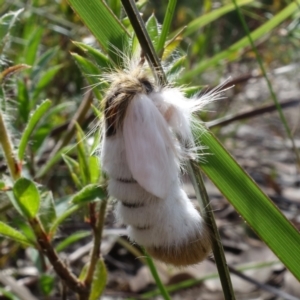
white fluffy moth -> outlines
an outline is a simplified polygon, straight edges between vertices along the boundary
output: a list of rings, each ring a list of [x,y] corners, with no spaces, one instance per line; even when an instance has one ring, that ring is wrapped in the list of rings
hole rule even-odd
[[[210,231],[203,218],[194,206],[181,186],[180,173],[185,161],[194,156],[196,147],[193,139],[192,128],[195,124],[193,114],[215,98],[218,92],[214,94],[210,93],[197,99],[186,99],[182,92],[177,88],[157,86],[141,65],[129,70],[119,71],[107,76],[110,82],[110,87],[107,92],[104,103],[104,130],[101,151],[102,168],[109,175],[108,188],[109,195],[117,199],[115,213],[118,220],[127,226],[129,238],[144,247],[151,256],[166,263],[178,266],[183,266],[195,264],[203,260],[211,251]]]

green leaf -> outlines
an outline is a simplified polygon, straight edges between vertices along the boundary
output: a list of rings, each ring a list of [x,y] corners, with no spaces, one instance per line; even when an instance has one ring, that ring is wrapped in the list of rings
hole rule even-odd
[[[42,292],[44,296],[50,296],[50,295],[53,290],[55,286],[55,278],[53,275],[45,274],[41,274],[41,275],[39,278],[39,285]]]
[[[9,12],[0,17],[0,55],[1,53],[7,40],[7,36],[9,35],[10,30],[16,21],[21,12],[23,12],[24,9],[23,8],[21,9],[13,12]]]
[[[33,31],[28,41],[27,40],[27,45],[24,52],[23,57],[23,62],[29,65],[34,65],[38,50],[38,48],[41,43],[41,41],[44,30],[43,28],[36,29],[38,30]]]
[[[90,184],[86,186],[73,197],[72,202],[74,204],[78,204],[85,203],[93,201],[98,198],[98,199],[102,200],[107,198],[107,195],[105,189],[97,184]]]
[[[36,103],[37,99],[40,94],[47,86],[58,72],[62,67],[62,65],[57,65],[53,67],[42,73],[41,77],[37,84],[35,85],[32,97],[32,102],[35,103]]]
[[[146,28],[149,35],[154,46],[155,47],[157,47],[158,41],[160,35],[159,32],[158,23],[156,18],[153,13],[148,20],[146,24]]]
[[[166,71],[166,75],[168,79],[176,76],[184,67],[186,63],[187,58],[185,57],[187,56],[182,56],[173,62],[170,68]]]
[[[35,217],[39,210],[40,204],[40,196],[37,188],[34,183],[34,182],[25,178],[21,178],[16,181],[16,182],[13,187],[13,192],[15,199],[15,201],[13,201],[13,204],[18,210],[21,214],[29,219],[31,219]]]
[[[121,16],[121,8],[122,10],[121,1],[119,0],[108,0],[107,3],[112,11],[116,17],[120,18]]]
[[[180,82],[188,81],[202,72],[206,69],[219,63],[224,59],[233,60],[240,57],[240,51],[251,44],[247,36],[235,43],[227,49],[217,54],[210,59],[206,59],[197,64],[195,68],[189,71],[185,72],[185,74],[180,78]],[[263,36],[267,34],[291,15],[298,9],[298,3],[293,2],[287,6],[270,20],[266,22],[261,26],[255,30],[251,33],[252,40],[255,41]]]
[[[170,0],[168,3],[167,9],[163,23],[162,28],[162,30],[156,47],[156,51],[159,55],[160,59],[163,55],[163,51],[168,33],[169,33],[170,26],[172,21],[176,6],[177,0]]]
[[[203,90],[204,86],[189,86],[191,87],[186,87],[182,89],[182,91],[188,99],[189,98],[190,98],[194,96]]]
[[[77,150],[79,165],[79,169],[81,177],[82,180],[85,185],[89,183],[90,183],[90,178],[89,165],[88,161],[89,153],[88,147],[86,141],[85,135],[81,128],[77,123],[76,126],[77,146]]]
[[[105,55],[98,50],[93,47],[90,46],[83,43],[77,42],[73,42],[75,45],[85,52],[86,52],[89,57],[95,62],[96,62],[99,67],[104,68],[107,70],[107,68],[113,68],[114,65],[113,64],[111,60]]]
[[[47,233],[49,231],[52,225],[52,224],[56,218],[56,212],[55,205],[52,192],[50,191],[46,191],[48,192],[44,192],[41,196],[41,205],[39,213],[39,218],[43,226]]]
[[[99,258],[97,262],[94,273],[93,278],[89,300],[98,300],[102,294],[106,285],[107,279],[107,272],[105,264],[102,258]]]
[[[6,224],[0,221],[0,235],[13,240],[22,244],[27,245],[34,246],[34,244],[28,239],[27,239],[25,235],[24,235],[20,232]]]
[[[195,19],[186,26],[188,27],[184,30],[183,34],[185,37],[193,33],[203,27],[209,24],[210,24],[217,19],[230,12],[234,10],[235,10],[235,8],[234,4],[230,3],[228,3],[221,7],[213,10],[205,14],[200,16],[200,17]],[[251,3],[255,1],[253,0],[239,0],[241,1],[237,1],[238,6],[243,6]],[[182,28],[177,31],[177,32],[181,30],[182,30]]]
[[[99,150],[99,148],[101,141],[101,133],[99,129],[98,128],[95,132],[94,137],[93,135],[94,140],[92,145],[90,149],[90,153],[88,154],[92,155],[96,153],[94,152],[98,153],[95,151]],[[94,108],[94,106],[91,107]]]
[[[18,106],[19,114],[23,121],[23,122],[27,123],[30,112],[30,101],[28,92],[26,84],[23,80],[18,80],[17,83],[17,87],[18,89],[17,94]]]
[[[129,35],[126,31],[121,22],[117,19],[104,1],[91,0],[87,3],[81,0],[68,0],[68,1],[72,7],[99,42],[103,51],[109,54],[109,55],[113,60],[116,64],[119,60],[119,53],[116,52],[120,51],[122,54],[126,48]],[[105,30],[101,29],[105,28]]]
[[[58,47],[54,47],[47,50],[43,55],[39,57],[34,66],[30,75],[31,79],[33,80],[44,70],[46,66],[56,54],[57,53],[59,48]]]
[[[106,86],[104,84],[100,82],[100,75],[101,73],[99,69],[94,63],[87,59],[75,53],[71,53],[72,56],[75,60],[79,68],[83,74],[90,85],[94,93],[98,100],[101,100],[102,98],[100,91],[102,86]]]
[[[81,173],[80,172],[79,163],[75,160],[68,156],[63,154],[62,157],[64,161],[68,167],[71,176],[75,184],[78,188],[82,188],[83,184],[82,183],[78,177],[77,174]]]
[[[4,181],[0,180],[0,190],[1,190],[6,187],[6,185]]]
[[[85,52],[86,52],[89,57],[101,68],[105,68],[107,71],[107,68],[113,68],[113,64],[111,60],[105,55],[101,52],[93,47],[90,46],[83,43],[77,42],[73,42],[74,46],[75,45]]]
[[[39,178],[45,175],[53,166],[55,164],[59,161],[61,160],[61,155],[72,151],[75,149],[75,145],[72,144],[64,147],[60,150],[52,157],[48,160],[44,166],[37,172],[36,177],[37,178]]]
[[[47,112],[51,105],[51,101],[49,100],[45,100],[35,111],[30,118],[30,119],[25,129],[20,142],[18,153],[19,160],[23,160],[26,147],[28,143],[29,138],[32,132],[44,114]]]
[[[296,229],[278,209],[273,203],[260,189],[256,184],[237,163],[210,132],[208,130],[205,134],[201,134],[201,139],[202,145],[208,147],[209,154],[205,156],[205,162],[200,162],[201,168],[204,172],[212,181],[242,216],[247,223],[278,257],[295,276],[300,280],[300,257],[299,253],[300,245],[300,234]]]
[[[86,237],[91,235],[91,231],[77,231],[66,238],[55,247],[56,251],[59,252],[63,251],[66,248],[74,243],[75,243],[80,240]]]
[[[20,300],[20,298],[19,298],[12,293],[7,291],[5,288],[0,287],[0,294],[1,294],[7,298],[4,299],[13,300]]]
[[[97,156],[90,156],[89,158],[89,162],[90,178],[90,182],[93,183],[99,183],[100,175],[101,175],[101,171],[99,159]]]

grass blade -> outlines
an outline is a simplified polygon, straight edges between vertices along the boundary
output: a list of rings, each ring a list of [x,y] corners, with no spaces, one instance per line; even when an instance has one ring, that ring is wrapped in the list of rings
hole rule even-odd
[[[166,14],[163,22],[162,29],[160,36],[156,49],[157,52],[160,59],[163,55],[165,42],[170,28],[171,22],[173,18],[174,13],[177,2],[177,0],[170,0],[168,4]]]
[[[160,278],[157,271],[152,259],[146,252],[144,249],[144,255],[145,253],[147,263],[154,279],[161,293],[161,294],[165,300],[171,300],[170,296],[167,291]]]
[[[80,0],[68,0],[71,6],[74,10],[80,17],[85,24],[96,38],[100,44],[103,51],[109,54],[109,55],[116,63],[119,59],[118,53],[115,53],[116,49],[121,51],[122,54],[126,48],[126,44],[129,34],[121,23],[112,12],[105,2],[106,1],[92,0],[88,1],[88,2]]]
[[[186,72],[181,76],[180,81],[182,83],[194,79],[192,78],[204,71],[206,69],[219,63],[224,59],[233,60],[240,57],[240,51],[246,47],[250,45],[248,37],[244,37],[237,42],[232,45],[228,49],[221,52],[209,59],[204,60],[197,64],[195,68],[191,70]],[[267,34],[291,15],[297,10],[300,1],[298,0],[293,2],[281,11],[270,20],[266,22],[261,26],[257,29],[252,32],[251,35],[252,40],[254,41],[258,39]]]
[[[266,82],[272,98],[278,111],[281,121],[283,124],[288,137],[291,141],[293,149],[295,153],[298,165],[299,170],[300,168],[300,158],[299,153],[294,140],[290,129],[288,125],[280,104],[274,91],[270,80],[269,79],[263,63],[261,58],[256,48],[253,40],[251,36],[250,31],[242,14],[236,2],[236,0],[232,0],[235,6],[243,27],[246,33],[252,48],[256,56],[256,59],[259,65]]]
[[[300,234],[296,229],[261,190],[256,184],[237,163],[213,135],[212,133],[208,132],[201,135],[201,140],[204,146],[209,147],[209,155],[205,156],[205,162],[200,162],[200,167],[222,193],[242,216],[247,223],[278,257],[293,274],[300,280],[300,258],[299,254],[300,244]]]
[[[51,101],[47,99],[37,108],[31,117],[25,129],[23,134],[19,145],[18,156],[20,161],[22,161],[24,157],[25,150],[28,143],[29,138],[35,127],[45,113],[47,112],[51,105]]]
[[[230,3],[218,8],[213,10],[197,18],[188,24],[186,28],[183,33],[183,36],[187,36],[193,33],[203,27],[209,24],[226,14],[234,10],[235,8],[234,4]],[[251,3],[255,1],[253,0],[241,0],[236,2],[238,6],[243,6]],[[179,30],[175,32],[178,32],[182,29],[179,29]]]

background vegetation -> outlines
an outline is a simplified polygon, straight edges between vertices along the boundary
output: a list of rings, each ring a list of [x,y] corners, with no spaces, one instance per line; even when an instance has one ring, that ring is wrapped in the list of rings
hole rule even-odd
[[[103,291],[107,276],[102,257],[98,258],[104,214],[107,198],[97,156],[94,151],[99,143],[100,135],[95,128],[105,84],[100,85],[97,77],[90,75],[98,75],[115,61],[114,52],[101,53],[85,45],[100,49],[107,41],[97,26],[96,39],[84,25],[79,17],[66,1],[45,1],[38,0],[30,2],[12,1],[0,1],[1,26],[0,30],[1,70],[1,109],[16,160],[9,164],[3,155],[1,160],[0,231],[4,237],[0,239],[0,267],[5,271],[0,278],[2,285],[1,292],[4,299],[29,299],[33,297],[51,299],[55,297],[73,297],[72,291],[86,298],[84,286],[69,287],[78,281],[71,277],[63,285],[51,267],[59,254],[62,263],[72,264],[72,271],[88,286],[92,286],[92,299],[96,299]],[[202,117],[206,122],[221,118],[218,123],[208,123],[220,139],[228,146],[246,169],[249,156],[240,155],[238,150],[244,151],[239,134],[245,116],[231,116],[253,105],[259,108],[265,103],[269,104],[265,111],[269,112],[275,109],[271,102],[267,87],[256,81],[259,87],[255,94],[258,99],[247,99],[249,81],[262,77],[262,73],[233,2],[204,1],[200,4],[196,1],[178,1],[167,40],[165,53],[172,52],[166,62],[174,61],[167,72],[170,76],[182,69],[176,83],[187,85],[187,92],[191,94],[212,88],[231,75],[235,88],[231,89],[228,99],[217,103],[211,112],[203,112]],[[292,70],[297,70],[299,38],[299,2],[243,0],[238,2],[267,71],[272,72],[282,66],[287,66]],[[120,245],[133,255],[140,256],[140,251],[118,236],[125,233],[113,222],[110,212],[106,219],[107,235],[114,240],[106,243],[112,252],[106,250],[104,258],[110,273],[119,265],[109,262]],[[138,1],[138,6],[143,13],[143,20],[148,20],[147,28],[156,46],[157,27],[153,12],[159,23],[163,23],[168,3],[159,1]],[[256,109],[252,109],[250,116],[260,116],[255,119],[257,131],[267,126],[272,128],[267,133],[266,139],[281,137],[281,146],[288,140],[284,121],[276,120],[273,124]],[[206,173],[225,195],[243,216],[247,215],[239,200],[247,187],[232,188],[242,194],[235,195],[220,185],[223,173],[219,171],[220,165],[216,166],[217,175],[206,170],[216,162],[212,161],[201,166]],[[283,194],[279,183],[280,171],[273,165],[262,173],[268,180],[268,184],[256,179],[263,186],[271,187],[277,196]],[[295,242],[288,250],[287,264],[297,266],[295,247],[299,241],[296,232],[285,223],[287,235],[285,242],[290,238]],[[130,33],[132,30],[119,1],[106,1]],[[297,187],[296,153],[289,149],[287,163],[294,177],[290,186]],[[278,212],[270,206],[266,212],[254,198],[252,203],[253,207],[248,210],[250,226],[254,207],[266,214]],[[94,243],[77,259],[66,257],[89,243],[94,233]],[[289,115],[287,126],[292,128],[296,142],[299,135],[296,116]],[[283,96],[286,106],[296,105],[300,100]],[[258,156],[255,168],[247,168],[255,176],[262,164]],[[136,273],[143,263],[131,260],[134,266],[130,273]],[[261,217],[256,221],[258,229],[269,224]],[[269,228],[271,244],[279,228]],[[64,271],[64,265],[53,267],[60,276],[71,276],[58,273]],[[225,121],[234,125],[223,130],[219,128]],[[293,211],[289,216],[295,224],[299,224]],[[220,153],[219,158],[229,161],[225,152]],[[258,151],[250,142],[244,141],[247,147]],[[286,245],[278,239],[284,253]],[[238,168],[229,162],[227,168]],[[36,236],[41,237],[44,244],[36,240]],[[49,249],[45,256],[41,249]],[[280,222],[270,217],[270,222]],[[216,151],[221,151],[219,147],[216,143]],[[260,151],[267,150],[263,145]],[[18,288],[17,281],[23,284]],[[52,253],[52,244],[56,251]],[[90,260],[90,265],[83,266]]]

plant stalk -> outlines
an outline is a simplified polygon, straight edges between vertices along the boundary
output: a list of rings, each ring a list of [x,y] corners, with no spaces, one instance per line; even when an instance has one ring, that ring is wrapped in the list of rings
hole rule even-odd
[[[37,218],[32,218],[29,222],[34,232],[37,239],[38,244],[41,249],[43,254],[48,258],[51,264],[56,272],[65,283],[68,287],[70,289],[83,297],[82,299],[86,299],[88,294],[88,290],[86,286],[80,281],[76,277],[67,267],[61,260],[54,249],[49,240],[49,239],[40,222]]]
[[[14,180],[16,180],[20,178],[21,174],[21,166],[20,164],[17,160],[13,151],[13,146],[12,144],[4,121],[2,112],[0,110],[0,142],[3,149],[4,155],[11,175]]]
[[[210,203],[208,195],[205,187],[200,169],[196,161],[191,161],[188,167],[192,170],[189,172],[191,175],[193,180],[196,193],[197,199],[201,208],[201,211],[206,222],[212,232],[212,247],[215,260],[223,290],[224,299],[229,300],[234,300],[235,298],[229,271],[225,256],[223,247],[214,216]]]
[[[130,21],[133,28],[141,46],[143,52],[149,64],[152,68],[154,74],[155,74],[159,84],[163,86],[167,84],[167,80],[163,70],[150,38],[144,25],[144,21],[143,21],[139,12],[133,0],[121,0],[124,8]]]
[[[105,215],[107,203],[107,200],[103,200],[100,202],[100,206],[97,219],[96,226],[93,226],[94,240],[92,252],[91,251],[90,261],[86,276],[84,280],[85,285],[88,287],[92,284],[95,268],[100,257],[101,253],[101,248],[100,250],[104,223],[105,219]]]

